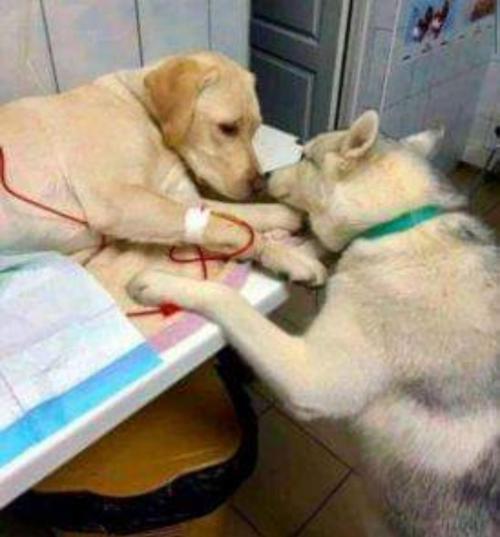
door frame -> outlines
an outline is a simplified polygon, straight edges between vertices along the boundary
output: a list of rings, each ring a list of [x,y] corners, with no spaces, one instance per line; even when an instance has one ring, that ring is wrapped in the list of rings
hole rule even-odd
[[[361,86],[361,79],[364,60],[363,54],[368,40],[371,11],[374,0],[352,0],[352,6],[348,32],[346,39],[346,46],[344,66],[342,70],[343,76],[341,84],[337,117],[331,123],[331,128],[344,128],[352,123],[355,117],[359,93]]]
[[[353,31],[354,16],[359,9],[359,5],[366,3],[369,0],[341,0],[342,4],[339,24],[338,28],[339,36],[337,41],[338,45],[333,71],[333,79],[331,87],[331,96],[329,108],[328,130],[333,130],[337,128],[342,118],[342,105],[343,95],[346,93],[343,86],[348,79],[349,56]]]

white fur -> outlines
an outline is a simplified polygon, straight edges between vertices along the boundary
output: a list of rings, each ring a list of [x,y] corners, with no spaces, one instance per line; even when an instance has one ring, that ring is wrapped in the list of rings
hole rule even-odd
[[[373,135],[379,125],[373,113],[358,120],[350,131],[323,135],[306,145],[305,161],[274,174],[270,183],[271,193],[308,213],[312,229],[327,250],[345,250],[328,285],[325,305],[311,327],[301,336],[290,336],[252,309],[236,292],[214,283],[185,285],[183,280],[160,271],[145,272],[131,283],[129,290],[140,301],[154,305],[167,299],[198,311],[221,324],[229,341],[299,417],[353,417],[365,435],[370,456],[381,468],[400,460],[411,473],[435,476],[429,482],[466,476],[493,447],[500,434],[500,421],[494,390],[500,352],[500,279],[499,256],[486,230],[477,221],[460,211],[463,200],[442,184],[421,155],[431,153],[439,138],[432,130],[399,143],[382,141]],[[408,230],[371,241],[360,239],[349,245],[357,234],[373,225],[427,204],[436,204],[452,211]],[[420,511],[406,513],[409,520]]]

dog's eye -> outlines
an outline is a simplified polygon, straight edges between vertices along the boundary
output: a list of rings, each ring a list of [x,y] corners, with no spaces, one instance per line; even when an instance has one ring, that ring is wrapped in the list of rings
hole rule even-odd
[[[237,123],[223,123],[219,125],[219,127],[220,131],[227,136],[236,136],[238,133],[238,127]]]

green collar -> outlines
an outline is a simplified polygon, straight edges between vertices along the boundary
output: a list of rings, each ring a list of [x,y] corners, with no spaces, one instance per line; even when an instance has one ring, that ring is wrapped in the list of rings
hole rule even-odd
[[[427,205],[405,213],[393,219],[374,226],[362,232],[351,240],[361,238],[370,240],[383,237],[392,234],[397,233],[411,229],[420,224],[439,216],[445,212],[443,208],[435,205]]]

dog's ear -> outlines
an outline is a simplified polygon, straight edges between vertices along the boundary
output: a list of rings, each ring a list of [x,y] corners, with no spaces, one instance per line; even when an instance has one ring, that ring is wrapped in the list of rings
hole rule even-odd
[[[202,90],[216,81],[219,73],[215,67],[205,66],[192,58],[180,56],[171,58],[145,76],[144,83],[158,116],[166,143],[172,147],[178,146],[183,140],[192,120],[197,99]]]
[[[379,117],[376,111],[370,110],[363,113],[352,125],[348,131],[341,145],[341,155],[347,159],[357,159],[365,155],[373,146],[377,138],[379,130]]]
[[[444,126],[440,125],[440,126],[406,137],[400,140],[403,144],[408,146],[425,158],[430,158],[436,153],[444,136],[445,132]]]

